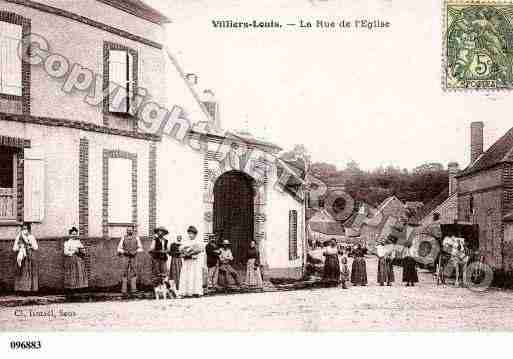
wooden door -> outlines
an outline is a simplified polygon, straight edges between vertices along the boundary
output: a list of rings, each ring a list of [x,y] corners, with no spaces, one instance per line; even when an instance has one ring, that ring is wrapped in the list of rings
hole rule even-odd
[[[244,173],[237,171],[231,171],[222,175],[216,182],[214,189],[214,231],[223,233],[221,240],[229,239],[234,259],[234,265],[239,267],[243,266],[250,240],[252,240],[254,235],[254,192],[252,184],[252,179]]]

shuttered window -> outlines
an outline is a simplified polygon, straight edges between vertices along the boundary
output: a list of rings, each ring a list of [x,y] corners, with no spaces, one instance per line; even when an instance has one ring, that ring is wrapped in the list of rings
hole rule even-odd
[[[12,220],[16,219],[16,154],[12,148],[0,146],[0,220]]]
[[[109,177],[108,190],[108,213],[109,223],[132,223],[132,160],[123,158],[109,158],[108,166],[109,170],[108,179]]]
[[[40,156],[26,156],[24,163],[24,220],[28,222],[42,222],[44,218],[45,200],[45,170],[44,159]]]
[[[111,83],[115,84],[117,90],[112,92],[109,98],[109,111],[115,113],[128,113],[130,106],[130,99],[133,98],[134,85],[133,70],[133,56],[129,51],[123,50],[111,50],[109,52],[109,79]]]
[[[298,227],[298,219],[296,210],[290,210],[289,213],[289,260],[294,260],[298,258],[298,235],[297,231]]]
[[[22,26],[2,21],[0,21],[0,93],[9,95],[22,96],[22,64],[20,56],[18,54],[18,45],[22,38]]]

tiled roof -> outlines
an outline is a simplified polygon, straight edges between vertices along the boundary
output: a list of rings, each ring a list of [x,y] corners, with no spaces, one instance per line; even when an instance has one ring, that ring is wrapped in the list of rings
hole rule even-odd
[[[490,168],[500,163],[513,161],[513,127],[509,131],[498,140],[473,163],[456,176],[459,177],[467,175]]]
[[[160,24],[170,23],[172,21],[162,13],[146,4],[144,1],[138,0],[97,0],[136,16],[143,18],[147,20],[155,23]]]
[[[324,209],[317,212],[308,222],[310,229],[315,232],[322,233],[328,235],[345,235],[345,231],[342,225],[336,221],[334,219],[329,212]]]
[[[420,222],[435,209],[444,202],[449,196],[449,187],[447,187],[437,195],[430,201],[419,210],[414,217],[413,217],[415,221]]]

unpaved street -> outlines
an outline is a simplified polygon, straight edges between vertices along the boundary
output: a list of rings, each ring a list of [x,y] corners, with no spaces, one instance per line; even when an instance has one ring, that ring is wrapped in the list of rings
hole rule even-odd
[[[77,303],[0,309],[0,330],[192,330],[240,330],[244,331],[267,330],[299,330],[314,331],[347,330],[512,330],[513,326],[513,292],[493,290],[482,293],[473,292],[465,288],[437,287],[428,273],[421,273],[421,283],[413,288],[408,288],[397,282],[391,287],[380,287],[375,284],[375,261],[369,260],[369,287],[351,287],[347,291],[337,288],[206,297],[197,299],[172,300],[165,303],[152,300],[116,302]],[[52,312],[56,316],[30,317],[31,312]],[[401,269],[396,267],[396,279],[401,279]]]

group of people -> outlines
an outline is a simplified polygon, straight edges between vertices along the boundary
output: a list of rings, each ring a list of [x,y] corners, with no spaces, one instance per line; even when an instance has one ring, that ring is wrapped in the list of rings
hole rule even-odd
[[[171,242],[167,239],[168,231],[163,227],[156,228],[150,250],[152,256],[155,285],[165,282],[170,283],[172,290],[176,292],[178,297],[195,297],[203,295],[203,262],[201,254],[205,252],[208,272],[207,277],[207,290],[215,290],[226,289],[230,286],[229,279],[230,277],[237,287],[241,287],[242,283],[237,271],[233,266],[234,257],[230,248],[231,244],[228,240],[221,240],[216,234],[211,234],[207,245],[203,246],[201,242],[196,240],[198,231],[194,226],[190,226],[187,231],[188,239],[184,242],[181,236],[177,236],[176,240]],[[256,246],[256,242],[251,240],[247,252],[246,279],[245,284],[249,287],[263,289],[263,282],[259,252]],[[168,255],[170,259],[168,268]]]
[[[367,272],[367,268],[364,249],[359,243],[352,252],[353,260],[350,271],[347,257],[337,244],[336,240],[333,239],[324,243],[323,248],[319,242],[314,244],[315,248],[309,253],[307,258],[309,273],[320,272],[322,280],[327,286],[336,286],[341,285],[342,289],[347,289],[347,283],[349,279],[353,286],[366,286],[368,283]],[[395,251],[384,245],[378,244],[376,248],[378,260],[377,281],[380,286],[391,286],[395,279],[393,264],[395,256]],[[406,286],[414,286],[418,281],[418,277],[415,258],[412,247],[405,249],[402,254],[403,274],[402,279]]]
[[[16,236],[12,250],[16,253],[16,262],[14,286],[15,292],[22,295],[39,291],[39,274],[38,263],[35,257],[35,253],[39,248],[36,238],[32,233],[30,223],[23,223],[19,232]],[[88,287],[88,278],[84,258],[86,254],[85,249],[78,236],[78,228],[72,227],[68,232],[69,237],[64,243],[63,247],[64,263],[64,288],[67,293],[78,290],[82,290]]]
[[[193,226],[188,226],[186,240],[179,235],[175,240],[168,239],[169,231],[163,227],[157,227],[154,231],[149,251],[152,261],[153,286],[157,286],[165,283],[177,297],[203,296],[203,271],[204,263],[202,253],[206,252],[208,275],[207,290],[227,289],[230,285],[230,277],[238,288],[243,284],[233,266],[234,257],[228,240],[222,240],[215,234],[210,235],[208,244],[204,246],[203,241],[197,240],[198,230]],[[39,291],[39,271],[35,253],[38,249],[38,244],[32,232],[30,223],[24,223],[16,236],[13,247],[16,257],[16,265],[14,291],[22,295]],[[87,250],[80,239],[78,228],[72,227],[68,232],[68,237],[63,246],[64,266],[64,290],[69,294],[82,291],[89,287],[86,263]],[[138,253],[144,252],[142,243],[136,232],[135,226],[129,226],[117,245],[117,252],[122,266],[121,291],[125,294],[137,292],[137,273],[136,258]],[[245,286],[258,289],[263,289],[262,267],[256,242],[251,240],[247,249]]]

